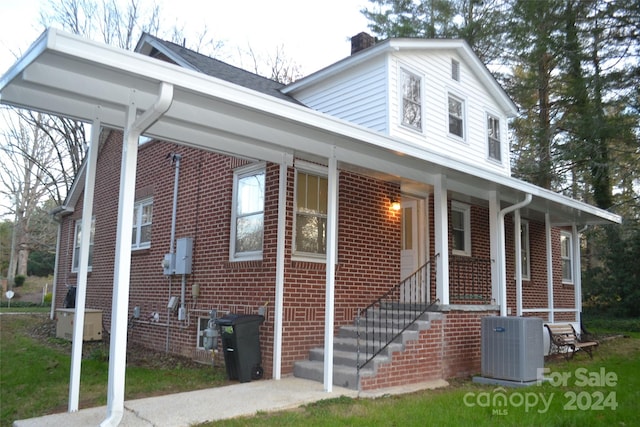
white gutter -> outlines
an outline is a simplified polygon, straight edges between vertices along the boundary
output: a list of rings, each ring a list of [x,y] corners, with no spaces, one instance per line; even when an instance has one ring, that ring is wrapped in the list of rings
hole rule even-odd
[[[526,206],[532,201],[532,194],[527,193],[524,200],[501,210],[498,217],[498,231],[501,235],[499,241],[499,257],[498,257],[500,276],[500,316],[507,316],[507,297],[506,274],[506,249],[504,219],[507,214]]]
[[[127,113],[127,125],[124,132],[119,197],[118,220],[117,230],[111,324],[111,337],[109,359],[109,372],[107,402],[107,418],[99,425],[103,427],[115,427],[119,425],[124,413],[124,398],[126,365],[127,333],[129,295],[129,282],[131,266],[131,231],[133,224],[132,214],[135,200],[135,185],[137,168],[138,140],[142,133],[163,115],[167,112],[173,101],[173,85],[163,82],[160,86],[160,92],[153,106],[139,117],[136,118],[137,110],[135,99],[135,91],[131,90],[132,96]]]

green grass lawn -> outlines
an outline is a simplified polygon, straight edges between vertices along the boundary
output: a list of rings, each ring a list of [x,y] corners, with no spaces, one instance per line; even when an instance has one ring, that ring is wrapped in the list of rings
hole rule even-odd
[[[546,365],[550,370],[546,375],[551,381],[525,388],[509,389],[476,384],[467,379],[455,380],[446,388],[372,399],[354,399],[343,397],[307,405],[294,410],[274,413],[260,413],[255,416],[204,424],[200,427],[227,426],[393,426],[472,426],[476,427],[493,426],[535,427],[546,426],[640,426],[640,418],[637,407],[640,397],[640,338],[619,338],[603,342],[595,352],[593,361],[585,354],[579,354],[569,362],[563,359],[548,361]]]
[[[52,413],[67,411],[70,374],[70,343],[56,338],[43,339],[33,331],[47,320],[46,314],[8,314],[4,311],[0,318],[0,427],[11,426],[14,420],[30,418]],[[156,366],[128,366],[126,373],[126,399],[132,399],[205,388],[225,384],[226,374],[223,367],[199,366],[182,366],[160,367]],[[82,361],[79,407],[84,408],[105,405],[108,379],[108,361],[105,352],[99,347]]]

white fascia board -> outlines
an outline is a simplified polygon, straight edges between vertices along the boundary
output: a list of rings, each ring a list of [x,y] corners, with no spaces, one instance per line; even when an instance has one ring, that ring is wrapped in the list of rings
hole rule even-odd
[[[144,34],[134,50],[134,52],[139,53],[146,56],[150,53],[152,48],[154,48],[166,56],[179,65],[187,69],[198,71],[197,68],[180,56],[177,55],[154,37],[147,34]]]

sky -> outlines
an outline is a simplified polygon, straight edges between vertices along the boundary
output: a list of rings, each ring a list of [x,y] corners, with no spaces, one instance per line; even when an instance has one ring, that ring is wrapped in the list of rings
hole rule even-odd
[[[183,27],[188,46],[190,31],[200,31],[206,26],[209,34],[224,43],[225,49],[235,52],[239,49],[246,50],[250,47],[260,55],[274,55],[277,48],[281,47],[286,58],[298,65],[303,75],[307,75],[343,58],[350,54],[350,37],[362,31],[367,31],[367,22],[360,10],[371,5],[367,0],[324,0],[318,1],[288,0],[155,0],[160,7],[163,28]],[[0,75],[5,73],[16,60],[16,56],[25,52],[42,31],[39,22],[40,8],[51,0],[0,0]],[[147,5],[151,0],[139,0]]]

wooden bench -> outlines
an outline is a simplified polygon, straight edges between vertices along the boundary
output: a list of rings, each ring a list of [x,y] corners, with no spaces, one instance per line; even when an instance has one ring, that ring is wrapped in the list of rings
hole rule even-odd
[[[584,350],[592,359],[592,350],[600,344],[596,341],[580,341],[580,340],[572,324],[545,324],[545,327],[549,330],[550,342],[549,355],[556,354],[563,354],[566,360],[568,360],[572,358],[578,350]]]

